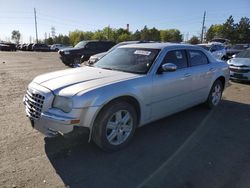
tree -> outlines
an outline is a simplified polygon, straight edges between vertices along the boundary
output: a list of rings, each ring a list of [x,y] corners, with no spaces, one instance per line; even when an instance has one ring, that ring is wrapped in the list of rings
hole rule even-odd
[[[182,42],[182,36],[179,30],[175,29],[170,29],[166,30],[161,30],[160,33],[160,37],[161,41],[166,42]]]
[[[217,25],[211,25],[207,31],[206,36],[206,41],[208,42],[215,38],[224,38],[223,33],[223,25],[219,24],[215,24]]]
[[[141,40],[141,32],[137,30],[131,35],[131,40],[137,40],[135,41],[140,40]]]
[[[154,41],[160,41],[160,31],[158,30],[154,27],[153,28],[149,30],[149,40]]]
[[[145,25],[143,29],[141,31],[141,40],[145,40],[146,41],[150,40],[150,39],[149,35],[150,37],[149,31],[146,25]]]
[[[238,43],[250,43],[250,22],[249,18],[245,17],[242,17],[238,24],[237,23],[236,30],[238,35],[237,40]]]
[[[233,43],[235,43],[237,41],[236,26],[234,23],[234,18],[233,20],[232,14],[226,21],[223,25],[223,28],[222,33],[224,38],[228,39]]]
[[[21,35],[19,31],[18,30],[14,30],[12,31],[12,35],[11,39],[14,40],[15,43],[19,44],[20,39]]]
[[[129,34],[125,33],[121,34],[118,38],[117,42],[129,41],[131,39]]]
[[[188,42],[188,43],[193,44],[199,44],[200,42],[199,38],[197,36],[193,36]]]
[[[94,40],[106,40],[106,37],[104,33],[100,30],[99,30],[93,33],[95,34],[92,36],[93,41]]]

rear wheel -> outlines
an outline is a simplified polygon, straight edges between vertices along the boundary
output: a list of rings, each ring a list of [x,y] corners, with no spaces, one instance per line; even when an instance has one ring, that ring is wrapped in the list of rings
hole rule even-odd
[[[222,82],[220,80],[216,80],[213,85],[209,94],[208,98],[206,102],[206,105],[211,109],[215,107],[220,103],[222,95],[223,87]]]
[[[133,106],[127,102],[121,101],[115,101],[105,107],[100,113],[95,121],[93,129],[93,139],[96,144],[102,149],[108,151],[113,151],[118,150],[127,145],[131,139],[135,131],[137,123],[137,115],[135,110]]]

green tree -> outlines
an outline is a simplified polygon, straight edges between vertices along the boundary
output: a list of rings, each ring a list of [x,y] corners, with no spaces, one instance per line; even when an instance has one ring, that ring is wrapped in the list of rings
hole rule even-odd
[[[242,17],[238,24],[237,23],[236,30],[238,35],[237,36],[237,42],[240,43],[250,43],[250,22],[249,18],[245,17]]]
[[[106,37],[102,30],[99,30],[95,32],[94,33],[92,37],[93,40],[106,40]]]
[[[125,33],[121,34],[118,38],[117,42],[120,42],[127,41],[131,40],[131,38],[129,34]]]
[[[179,30],[175,29],[170,29],[166,30],[161,30],[160,33],[160,37],[161,41],[166,42],[182,42],[182,36]]]
[[[153,28],[149,30],[149,40],[154,41],[160,41],[160,31],[158,30],[154,27]]]
[[[13,29],[11,38],[15,43],[19,44],[20,39],[21,35],[19,31],[18,30],[14,30]]]
[[[131,40],[133,40],[137,41],[141,40],[141,32],[137,30],[131,35]]]
[[[217,25],[211,25],[207,31],[206,36],[206,41],[208,42],[215,38],[221,38],[225,37],[223,35],[223,25],[219,24],[215,24]]]
[[[146,41],[150,40],[150,37],[149,30],[146,25],[145,25],[143,29],[141,31],[141,40],[145,40]]]
[[[50,45],[54,44],[54,41],[52,37],[50,37],[44,40],[44,42],[45,44]]]
[[[193,44],[199,44],[200,42],[199,38],[196,36],[195,36],[191,37],[191,38],[188,42],[188,43]]]
[[[237,41],[236,37],[237,39],[236,27],[236,23],[235,25],[234,20],[232,16],[232,14],[226,21],[223,25],[223,31],[222,29],[223,38],[229,39],[232,43],[234,43]]]

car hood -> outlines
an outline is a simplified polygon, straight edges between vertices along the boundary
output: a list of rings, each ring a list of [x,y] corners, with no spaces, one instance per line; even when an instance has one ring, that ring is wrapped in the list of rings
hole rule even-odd
[[[230,65],[241,66],[245,66],[243,65],[248,66],[250,67],[250,58],[234,58],[229,60],[228,59],[228,64]]]
[[[108,70],[92,67],[80,67],[82,68],[71,69],[60,71],[50,73],[38,76],[32,81],[38,84],[51,90],[54,94],[58,95],[67,96],[72,96],[80,92],[91,89],[107,85],[108,84],[135,78],[142,76],[135,74],[122,72],[118,71]]]

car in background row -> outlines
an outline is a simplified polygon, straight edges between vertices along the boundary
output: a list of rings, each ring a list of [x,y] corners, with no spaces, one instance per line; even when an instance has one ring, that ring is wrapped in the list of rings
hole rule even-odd
[[[88,40],[86,41],[82,41],[77,44],[74,48],[66,48],[58,51],[61,57],[60,57],[63,63],[68,66],[73,67],[77,64],[81,63],[81,57],[83,56],[82,60],[85,61],[89,60],[90,56],[91,56],[95,54],[107,51],[112,47],[113,47],[115,43],[111,41],[100,41],[92,40]]]
[[[123,41],[125,42],[121,42],[112,47],[111,49],[106,52],[99,53],[94,55],[89,58],[88,64],[93,64],[95,63],[104,56],[108,53],[112,51],[118,47],[121,46],[130,44],[145,43],[149,43],[149,41]],[[85,62],[84,61],[84,56],[82,56],[81,59],[81,63]]]
[[[229,45],[230,44],[230,40],[223,38],[215,38],[210,41],[211,43],[215,42],[220,43],[224,45]]]
[[[248,44],[237,44],[235,45],[234,45],[230,47],[228,47],[226,51],[228,59],[232,58],[232,56],[250,47],[250,45]]]
[[[227,63],[217,60],[207,51],[196,46],[170,43],[146,43],[142,44],[133,44],[121,46],[110,52],[93,65],[74,69],[70,69],[42,75],[35,78],[29,85],[23,100],[25,107],[26,115],[30,118],[31,126],[46,135],[51,137],[60,134],[66,134],[80,127],[89,130],[89,138],[93,140],[101,149],[113,151],[121,149],[129,143],[134,135],[136,128],[199,104],[204,102],[210,109],[218,106],[221,100],[223,90],[228,85],[229,75],[229,71]]]
[[[6,42],[0,42],[0,50],[3,51],[16,51],[16,45],[14,43]]]
[[[33,44],[32,46],[32,50],[35,51],[41,51],[46,52],[50,51],[50,47],[49,46],[45,44],[41,44],[37,43],[38,44]]]
[[[227,61],[228,65],[229,65],[230,73],[230,78],[233,80],[246,81],[250,81],[250,49],[245,49],[247,50],[242,51],[237,54],[231,59]]]
[[[56,52],[62,49],[67,48],[74,48],[72,46],[68,46],[63,44],[54,44],[50,46],[50,50],[52,51],[56,51]]]
[[[226,52],[226,48],[225,45],[221,44],[223,43],[216,42],[213,42],[204,44],[199,44],[197,45],[207,50],[208,51],[210,51],[215,58],[221,60],[227,60]]]

